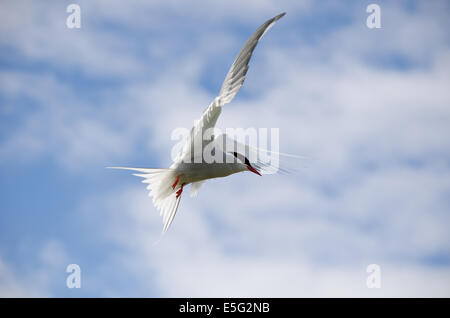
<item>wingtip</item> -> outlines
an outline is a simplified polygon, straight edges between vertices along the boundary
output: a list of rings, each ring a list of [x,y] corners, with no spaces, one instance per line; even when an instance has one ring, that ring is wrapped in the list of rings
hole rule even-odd
[[[282,12],[284,13],[279,14],[268,21],[270,21],[270,23],[274,23],[278,21],[280,19],[285,15],[286,15],[286,12]]]
[[[280,19],[281,18],[286,15],[286,12],[284,12],[274,17],[274,19],[275,21]]]

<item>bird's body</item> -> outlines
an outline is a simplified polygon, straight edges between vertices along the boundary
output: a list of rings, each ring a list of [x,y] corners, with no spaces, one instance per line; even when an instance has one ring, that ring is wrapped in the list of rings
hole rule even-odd
[[[183,149],[170,167],[166,169],[155,169],[120,167],[111,167],[139,172],[134,175],[144,178],[143,182],[148,184],[149,195],[153,197],[153,201],[163,217],[164,228],[163,233],[167,231],[176,213],[184,186],[191,184],[191,192],[194,196],[201,185],[208,179],[225,177],[238,172],[249,171],[261,175],[257,166],[252,164],[244,155],[237,152],[229,152],[224,150],[223,145],[218,144],[214,149],[214,160],[205,157],[203,150],[207,147],[214,146],[220,138],[213,136],[208,139],[204,139],[204,134],[206,130],[214,128],[223,106],[231,101],[243,84],[249,67],[248,65],[257,43],[275,22],[286,14],[282,13],[267,21],[250,37],[234,61],[224,81],[219,94],[208,107],[191,130]]]
[[[197,182],[209,179],[217,178],[226,177],[232,174],[248,170],[246,165],[239,163],[181,163],[174,169],[174,173],[178,176],[180,176],[179,183],[187,185],[191,183]]]

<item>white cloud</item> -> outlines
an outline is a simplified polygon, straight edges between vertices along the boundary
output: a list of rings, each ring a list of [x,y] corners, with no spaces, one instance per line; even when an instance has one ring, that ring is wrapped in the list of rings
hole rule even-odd
[[[0,297],[22,297],[27,294],[28,289],[17,281],[17,279],[12,272],[9,266],[4,261],[0,259]]]
[[[55,286],[65,286],[65,269],[68,264],[69,257],[64,246],[60,241],[53,239],[49,239],[40,246],[38,250],[34,251],[30,250],[27,251],[27,262],[18,268],[4,259],[0,257],[0,297],[51,297]]]
[[[90,203],[103,208],[96,208],[98,220],[106,220],[104,226],[108,234],[108,239],[118,244],[120,253],[127,252],[121,256],[122,275],[129,275],[139,282],[136,287],[145,296],[155,290],[161,291],[159,296],[182,297],[323,297],[340,296],[375,297],[446,296],[449,292],[450,271],[446,268],[433,269],[423,265],[414,265],[383,256],[382,248],[400,251],[404,246],[382,246],[384,238],[359,232],[331,217],[315,217],[299,208],[293,211],[304,216],[289,218],[282,210],[276,211],[269,202],[267,209],[246,209],[242,201],[248,199],[252,194],[244,193],[239,196],[229,180],[225,186],[217,182],[196,199],[184,198],[174,225],[169,232],[158,244],[154,245],[160,231],[160,218],[151,206],[151,200],[143,195],[144,189],[137,188],[112,196],[92,198]],[[374,262],[380,264],[382,271],[382,289],[376,290],[366,288],[366,266]],[[86,207],[86,220],[92,222],[92,205]],[[259,196],[262,205],[271,199],[265,200],[268,196]],[[220,204],[213,202],[225,197],[230,199]],[[401,229],[403,224],[394,224],[395,230]],[[251,187],[259,188],[252,182]],[[418,246],[411,241],[411,246]]]
[[[12,126],[8,133],[8,137],[0,146],[1,160],[18,160],[29,163],[41,156],[49,155],[67,168],[76,170],[88,163],[104,164],[109,158],[118,157],[129,152],[130,146],[128,140],[117,130],[113,128],[109,117],[114,118],[115,114],[108,109],[109,105],[96,105],[93,101],[88,102],[66,83],[59,82],[55,76],[48,74],[28,74],[24,72],[0,72],[0,82],[5,83],[1,90],[4,95],[11,103],[6,115],[12,116],[22,114],[18,125]],[[30,104],[21,102],[21,99],[30,99],[34,102]]]

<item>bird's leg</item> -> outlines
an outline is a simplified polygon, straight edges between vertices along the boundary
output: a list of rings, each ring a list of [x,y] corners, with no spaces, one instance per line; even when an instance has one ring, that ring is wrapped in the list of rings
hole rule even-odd
[[[183,183],[182,182],[181,187],[176,193],[176,198],[177,198],[181,195],[183,190],[183,185],[184,187],[185,183]]]
[[[179,181],[180,176],[178,175],[173,185],[172,184],[172,189],[176,189],[175,188]]]

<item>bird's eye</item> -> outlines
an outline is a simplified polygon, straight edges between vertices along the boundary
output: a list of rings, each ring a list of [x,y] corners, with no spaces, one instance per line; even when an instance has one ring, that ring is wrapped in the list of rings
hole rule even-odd
[[[232,152],[232,153],[238,160],[247,165],[250,165],[250,163],[248,159],[248,158],[243,155],[236,152]]]

